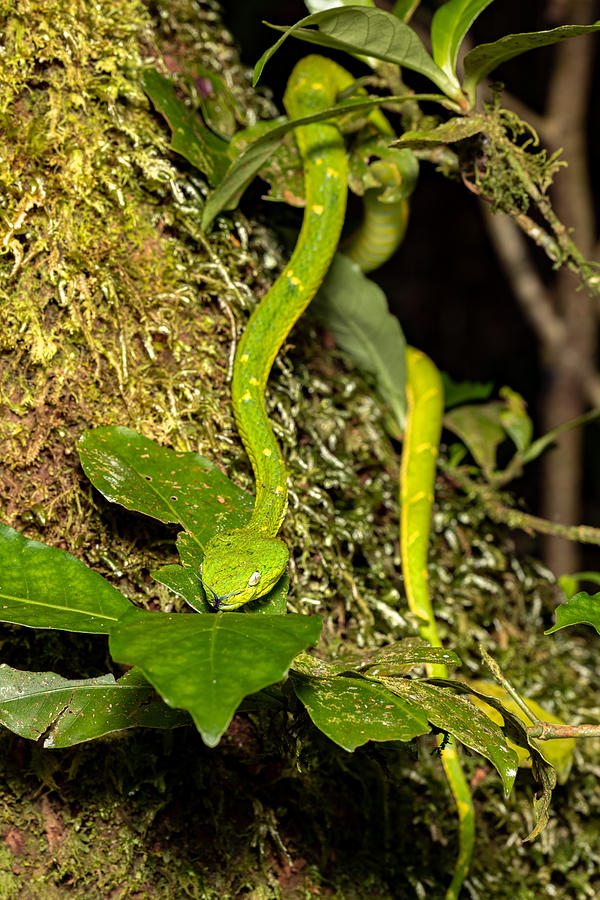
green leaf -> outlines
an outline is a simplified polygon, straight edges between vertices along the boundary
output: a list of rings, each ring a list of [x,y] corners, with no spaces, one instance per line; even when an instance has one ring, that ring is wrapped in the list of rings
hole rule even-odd
[[[117,681],[111,675],[79,680],[68,680],[52,672],[23,672],[2,664],[0,668],[0,723],[22,737],[36,741],[46,748],[64,748],[118,731],[134,727],[171,728],[191,724],[189,717],[186,713],[170,709],[156,695],[150,684],[134,668]]]
[[[348,100],[314,114],[283,122],[274,126],[248,145],[229,167],[222,180],[208,198],[205,205],[201,222],[202,229],[207,230],[216,216],[223,210],[234,208],[246,187],[265,165],[270,156],[276,151],[282,138],[298,126],[336,118],[354,112],[373,109],[385,103],[407,98],[408,94],[401,97],[373,97],[362,100]],[[411,99],[419,99],[420,95],[410,95]]]
[[[59,629],[90,634],[106,634],[122,615],[132,608],[130,602],[111,584],[69,553],[26,538],[11,528],[0,524],[0,621],[36,628]]]
[[[505,408],[504,404],[497,401],[493,401],[487,404],[460,406],[446,413],[444,417],[444,425],[461,439],[465,443],[476,462],[480,466],[487,478],[492,476],[496,467],[496,450],[505,438],[505,431],[501,424],[501,413]]]
[[[479,382],[467,381],[455,382],[446,372],[441,372],[444,390],[445,405],[447,409],[470,401],[487,399],[490,395],[493,389],[493,382],[489,382],[483,383]]]
[[[377,389],[389,407],[399,428],[403,429],[406,411],[405,400],[405,340],[398,320],[390,314],[385,295],[377,285],[363,274],[357,264],[338,252],[311,308],[330,330],[339,346],[351,356],[359,367],[374,376]]]
[[[306,708],[314,724],[333,741],[350,752],[370,740],[379,741],[399,740],[408,741],[430,730],[426,715],[417,705],[395,695],[381,685],[369,682],[361,678],[350,678],[342,676],[331,678],[318,678],[293,674],[293,686],[297,695]]]
[[[310,13],[314,13],[321,12],[325,10],[343,6],[361,6],[373,8],[375,5],[374,0],[305,0],[305,5]]]
[[[501,412],[500,419],[503,427],[521,454],[530,446],[533,430],[533,424],[526,412],[526,404],[523,397],[505,385],[499,392],[506,402],[506,409]]]
[[[448,77],[435,63],[414,30],[390,13],[379,9],[352,6],[325,10],[304,18],[290,28],[269,26],[284,32],[277,42],[263,54],[255,66],[253,84],[257,83],[268,60],[287,38],[291,35],[311,43],[355,54],[367,55],[382,60],[394,63],[422,74],[439,87],[445,95],[464,106],[464,98],[459,85]],[[315,30],[305,26],[316,26]]]
[[[548,30],[529,33],[510,34],[492,43],[479,45],[465,55],[464,66],[464,76],[463,87],[473,104],[477,85],[495,68],[502,63],[532,49],[553,44],[576,36],[595,32],[600,29],[600,20],[591,25],[567,25]]]
[[[286,674],[295,656],[318,639],[322,624],[320,617],[295,614],[262,616],[231,612],[208,615],[192,615],[153,613],[135,610],[111,631],[110,648],[113,658],[120,662],[137,666],[170,706],[189,710],[206,744],[215,747],[243,698],[281,680]]]
[[[484,115],[475,114],[468,116],[454,117],[432,129],[423,131],[407,131],[400,136],[395,143],[399,145],[440,144],[449,144],[469,138],[485,130],[488,125],[488,121]]]
[[[181,565],[171,564],[162,567],[150,573],[152,578],[164,585],[176,594],[181,597],[198,613],[207,613],[211,612],[198,578],[193,569]]]
[[[431,42],[434,61],[452,78],[456,78],[456,60],[459,48],[462,41],[473,22],[493,0],[447,0],[435,13],[432,19],[431,30]]]
[[[579,592],[569,600],[558,606],[555,611],[556,617],[556,624],[547,630],[544,634],[550,634],[568,626],[580,624],[586,624],[592,626],[600,635],[600,592],[590,596],[587,592]]]
[[[404,699],[418,705],[436,727],[448,732],[464,744],[487,758],[494,766],[501,776],[506,794],[510,793],[517,773],[518,761],[516,753],[508,746],[502,730],[481,711],[465,698],[453,694],[447,689],[436,684],[413,680],[387,678],[382,680],[386,686]]]
[[[433,646],[420,638],[406,638],[374,651],[372,650],[333,660],[326,660],[303,653],[295,659],[292,667],[295,671],[305,675],[331,677],[337,674],[352,672],[368,672],[369,676],[384,676],[389,677],[406,674],[410,669],[426,664],[461,665],[459,657],[452,651]]]
[[[572,598],[578,591],[579,586],[581,582],[588,582],[600,586],[600,572],[586,571],[563,575],[558,578],[558,583],[568,599]]]
[[[231,482],[214,464],[195,453],[179,452],[166,448],[128,428],[120,427],[102,427],[84,432],[78,446],[81,463],[85,473],[92,483],[108,500],[166,523],[180,523],[200,546],[218,529],[240,527],[247,523],[253,504],[253,498]]]
[[[397,0],[392,11],[394,16],[406,22],[408,22],[420,4],[421,0]]]
[[[210,185],[215,185],[221,180],[228,166],[227,142],[204,126],[199,115],[188,107],[177,96],[174,83],[153,69],[146,69],[142,75],[144,88],[158,112],[162,114],[171,128],[171,148],[206,175]]]

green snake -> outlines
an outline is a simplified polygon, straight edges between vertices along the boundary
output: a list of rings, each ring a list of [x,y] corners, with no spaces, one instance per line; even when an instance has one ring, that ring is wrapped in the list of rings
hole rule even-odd
[[[306,204],[302,226],[295,249],[288,264],[251,315],[236,351],[232,383],[233,409],[238,429],[253,468],[256,484],[255,506],[249,522],[242,528],[216,533],[207,543],[200,576],[215,610],[233,610],[268,593],[285,572],[290,554],[286,545],[277,535],[287,509],[287,474],[280,448],[274,436],[265,408],[264,393],[273,362],[288,333],[311,301],[323,280],[338,245],[346,209],[348,163],[342,136],[336,125],[325,122],[296,127],[295,136],[303,162]],[[284,97],[285,108],[291,118],[311,115],[334,105],[338,94],[353,83],[354,78],[336,63],[312,54],[301,60],[292,71]]]
[[[409,345],[406,350],[406,390],[407,408],[400,476],[400,539],[402,567],[407,601],[410,609],[420,621],[419,634],[433,646],[441,646],[429,592],[427,566],[429,539],[438,450],[441,435],[444,404],[443,389],[440,372],[428,356]],[[388,203],[380,203],[381,188],[366,191],[364,200],[365,216],[362,227],[353,235],[343,251],[366,272],[378,267],[394,253],[405,234],[408,217],[408,202],[404,200]],[[459,851],[451,883],[446,892],[446,900],[457,900],[469,867],[474,843],[475,822],[473,802],[456,747],[451,741],[439,740],[441,761],[456,804],[459,821]],[[442,665],[428,665],[427,672],[430,677],[448,678],[447,668]],[[385,183],[385,172],[379,171],[379,181]]]
[[[286,571],[289,549],[277,535],[287,509],[287,473],[267,415],[264,394],[272,364],[289,331],[314,297],[328,269],[339,242],[346,206],[348,164],[343,139],[336,125],[321,123],[298,127],[295,133],[304,168],[306,206],[300,236],[287,267],[252,313],[235,354],[232,387],[233,408],[239,432],[252,465],[256,481],[256,502],[250,521],[242,528],[216,533],[207,544],[200,575],[215,610],[233,610],[268,593]],[[426,567],[436,465],[443,410],[443,395],[439,372],[428,357],[411,347],[406,350],[407,380],[407,417],[400,478],[402,568],[409,607],[421,621],[420,634],[434,646],[440,645],[429,595]],[[381,189],[365,193],[365,218],[362,225],[343,249],[366,272],[378,267],[392,255],[405,235],[408,213],[408,202],[381,203]],[[290,117],[305,116],[334,105],[338,94],[353,83],[352,75],[332,61],[312,55],[300,60],[290,76],[283,101]],[[474,816],[471,796],[454,744],[440,749],[443,766],[457,805],[459,817],[459,855],[446,900],[457,898],[470,861],[474,835]],[[443,666],[429,667],[429,674],[444,677],[448,674]],[[384,162],[378,178],[385,185]]]

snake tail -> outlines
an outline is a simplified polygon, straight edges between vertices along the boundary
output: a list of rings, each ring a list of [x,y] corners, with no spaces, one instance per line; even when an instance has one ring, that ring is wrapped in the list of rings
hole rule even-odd
[[[233,407],[238,430],[251,462],[256,482],[256,501],[250,521],[244,528],[216,533],[206,545],[201,577],[216,609],[231,610],[268,593],[285,571],[289,556],[288,548],[277,535],[287,510],[287,474],[281,450],[274,435],[265,406],[265,389],[273,362],[289,332],[315,295],[326,274],[338,244],[346,208],[348,165],[342,134],[334,124],[324,122],[297,127],[294,133],[303,162],[306,203],[302,226],[295,249],[284,270],[252,313],[238,345],[234,362],[232,385]],[[284,104],[291,119],[306,116],[334,105],[338,94],[353,82],[353,77],[336,63],[319,56],[313,55],[301,59],[292,72],[284,96]]]

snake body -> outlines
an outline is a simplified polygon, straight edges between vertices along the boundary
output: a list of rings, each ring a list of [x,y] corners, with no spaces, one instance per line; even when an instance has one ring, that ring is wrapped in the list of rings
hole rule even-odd
[[[306,204],[301,231],[289,263],[251,315],[236,351],[232,384],[233,407],[238,429],[253,468],[256,484],[256,500],[251,518],[244,528],[216,533],[207,543],[201,571],[202,584],[210,594],[214,609],[232,610],[269,592],[285,571],[289,556],[288,547],[277,535],[287,509],[287,475],[280,448],[276,440],[266,412],[264,394],[273,361],[292,327],[315,295],[328,269],[338,244],[346,208],[348,164],[342,136],[336,125],[325,122],[296,127],[295,136],[303,162]],[[312,54],[299,61],[291,74],[284,97],[284,104],[291,119],[309,115],[334,105],[338,94],[353,82],[352,76],[336,63]]]

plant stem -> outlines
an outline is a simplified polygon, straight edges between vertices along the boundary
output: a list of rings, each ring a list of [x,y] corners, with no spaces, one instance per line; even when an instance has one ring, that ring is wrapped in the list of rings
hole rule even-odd
[[[440,466],[447,475],[467,493],[477,497],[481,502],[490,518],[497,523],[506,524],[511,528],[543,534],[560,536],[576,542],[600,545],[600,528],[587,525],[570,525],[553,522],[508,506],[501,502],[494,490],[488,486],[477,482],[470,478],[463,470],[451,466],[440,460]]]

